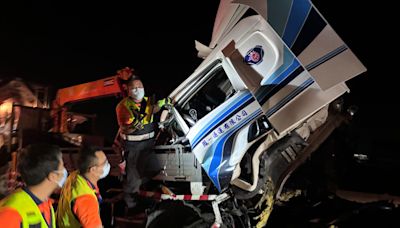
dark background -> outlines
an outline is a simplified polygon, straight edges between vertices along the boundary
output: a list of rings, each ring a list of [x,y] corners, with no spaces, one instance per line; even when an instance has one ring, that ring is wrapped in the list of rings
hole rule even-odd
[[[154,91],[168,93],[190,74],[201,61],[196,55],[194,44],[195,38],[208,45],[211,35],[214,18],[219,1],[208,0],[185,3],[178,1],[159,1],[155,2],[147,1],[133,1],[129,3],[116,1],[104,3],[97,2],[91,5],[54,2],[15,3],[0,7],[1,20],[0,25],[0,77],[19,77],[35,81],[48,83],[57,87],[65,87],[114,75],[117,70],[126,66],[133,67],[142,77],[148,88]]]
[[[195,39],[207,44],[210,40],[214,18],[218,6],[219,0],[207,0],[203,1],[193,1],[189,3],[174,1],[133,1],[129,3],[118,1],[90,4],[43,1],[0,3],[0,77],[19,77],[39,82],[44,82],[60,88],[97,79],[114,74],[117,69],[127,66],[134,67],[148,83],[168,92],[188,76],[201,61],[196,55],[194,44]],[[369,72],[359,79],[366,83],[376,82],[370,77],[379,78],[390,64],[385,64],[384,59],[390,59],[384,53],[391,49],[389,41],[391,34],[384,27],[390,24],[390,7],[363,1],[331,1],[315,0],[313,2],[347,44],[368,68]]]

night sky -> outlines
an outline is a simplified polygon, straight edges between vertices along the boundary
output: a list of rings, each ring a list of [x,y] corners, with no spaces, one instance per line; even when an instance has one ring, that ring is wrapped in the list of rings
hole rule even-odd
[[[143,3],[134,2],[129,4],[118,1],[83,5],[83,4],[36,1],[29,3],[0,3],[0,77],[18,77],[51,84],[57,87],[64,87],[112,75],[121,67],[128,66],[135,68],[146,81],[157,81],[173,88],[191,73],[201,60],[197,58],[194,43],[195,38],[207,45],[210,41],[213,23],[219,0],[207,0],[205,1],[190,1],[190,4],[177,1],[162,1]],[[377,73],[377,62],[371,54],[380,50],[374,44],[377,37],[380,41],[385,34],[374,34],[379,28],[370,22],[379,21],[373,9],[379,12],[379,7],[362,1],[356,1],[351,5],[342,1],[329,1],[317,0],[313,2],[334,28],[371,72],[367,74]]]
[[[196,55],[194,39],[206,44],[210,41],[214,18],[219,1],[205,0],[203,1],[139,1],[131,1],[129,4],[121,1],[108,1],[89,4],[55,1],[49,2],[43,1],[0,3],[0,78],[17,77],[33,81],[50,84],[58,88],[65,87],[114,75],[119,68],[127,66],[133,67],[142,77],[148,91],[162,96],[166,95],[190,74],[201,61]],[[395,92],[393,78],[398,74],[392,70],[394,62],[387,54],[394,49],[391,40],[391,30],[386,28],[392,20],[389,6],[370,1],[335,1],[315,0],[313,2],[340,36],[367,67],[368,72],[348,82],[351,92],[348,96],[349,103],[358,105],[362,125],[368,130],[385,132],[385,138],[394,142],[399,141],[397,113],[393,111]]]
[[[159,89],[170,91],[192,72],[201,60],[197,58],[194,43],[195,38],[208,45],[211,35],[214,18],[218,5],[218,1],[195,1],[189,5],[174,1],[161,1],[156,4],[149,1],[142,1],[147,3],[121,3],[116,2],[98,3],[92,5],[52,3],[39,1],[31,4],[13,4],[6,6],[0,6],[1,21],[0,26],[0,77],[19,77],[39,82],[45,82],[58,87],[64,87],[102,78],[116,74],[116,70],[126,66],[133,67],[151,87],[162,85],[168,87]],[[177,7],[186,8],[184,12]]]
[[[0,5],[0,33],[0,77],[19,77],[40,82],[47,82],[53,85],[63,87],[101,78],[104,76],[113,75],[117,69],[126,66],[134,67],[143,77],[154,80],[156,78],[168,84],[175,84],[188,76],[201,61],[196,56],[194,45],[195,39],[207,44],[210,40],[214,18],[219,0],[208,0],[204,1],[190,1],[191,5],[177,1],[157,1],[157,4],[147,1],[129,3],[118,3],[118,1],[88,5],[39,1],[32,3],[12,3]],[[371,21],[370,12],[361,10],[361,6],[354,5],[346,6],[337,1],[325,1],[319,0],[313,2],[351,48],[367,66],[372,64],[368,56],[370,52],[370,44],[364,45],[364,40],[370,36],[370,26],[365,20]]]

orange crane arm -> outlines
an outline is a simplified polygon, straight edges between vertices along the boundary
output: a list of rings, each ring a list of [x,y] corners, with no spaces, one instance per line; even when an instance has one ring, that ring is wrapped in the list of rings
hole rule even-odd
[[[67,103],[83,101],[107,96],[118,95],[122,94],[124,97],[123,88],[122,90],[121,80],[126,80],[133,75],[133,69],[126,67],[117,71],[117,75],[116,75],[98,80],[60,89],[57,92],[56,97],[52,104],[52,115],[54,123],[54,131],[63,133],[67,131],[66,124],[66,107],[63,106]]]
[[[65,104],[69,102],[83,101],[86,100],[105,96],[116,95],[120,94],[122,91],[119,83],[118,82],[118,76],[114,76],[94,81],[73,86],[57,90],[56,102],[59,107],[61,107]]]

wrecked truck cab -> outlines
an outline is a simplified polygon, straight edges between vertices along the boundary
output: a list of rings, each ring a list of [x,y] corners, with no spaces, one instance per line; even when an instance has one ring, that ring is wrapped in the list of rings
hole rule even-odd
[[[197,43],[199,54],[206,58],[192,75],[188,78],[169,95],[175,102],[170,111],[173,118],[172,145],[181,145],[182,153],[194,157],[207,177],[197,174],[197,181],[201,180],[200,194],[208,194],[203,188],[208,179],[222,197],[217,205],[228,198],[247,201],[246,205],[261,205],[262,201],[269,201],[267,208],[259,211],[261,215],[272,209],[273,202],[279,195],[291,172],[322,143],[337,126],[338,121],[329,105],[350,90],[344,82],[367,70],[308,0],[293,1],[291,7],[280,1],[269,1],[256,1],[249,6],[222,1],[217,15],[212,41],[209,47]],[[240,19],[249,7],[253,8],[259,14]],[[213,206],[216,224],[223,220]],[[258,224],[265,224],[268,217],[261,217]],[[190,165],[185,165],[178,162],[180,167],[190,169]],[[189,179],[191,174],[183,176]]]
[[[301,61],[280,38],[269,24],[260,16],[251,16],[240,21],[235,27],[208,56],[196,71],[171,94],[171,98],[175,101],[173,112],[177,123],[182,132],[189,142],[191,150],[201,164],[203,168],[219,191],[225,190],[232,184],[247,191],[251,191],[255,189],[254,185],[239,178],[241,172],[240,163],[245,154],[257,151],[248,151],[258,143],[261,147],[260,139],[268,141],[269,146],[251,156],[259,156],[272,144],[297,129],[315,114],[324,111],[331,102],[349,90],[347,86],[339,79],[331,88],[322,89],[318,81],[325,82],[324,78],[314,79],[313,68],[324,67],[321,59],[319,63],[312,62],[313,69],[309,66],[303,66]],[[257,173],[256,161],[252,161],[253,167],[252,173]],[[295,153],[286,155],[289,161],[297,155]],[[253,181],[257,182],[257,176],[252,176]],[[333,84],[334,79],[329,78],[329,83]]]

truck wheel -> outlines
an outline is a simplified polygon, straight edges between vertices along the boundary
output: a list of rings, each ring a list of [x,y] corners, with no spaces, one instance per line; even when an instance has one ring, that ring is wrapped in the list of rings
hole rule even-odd
[[[153,212],[148,215],[146,227],[148,228],[171,227],[177,227],[175,228],[184,227],[191,227],[192,224],[196,224],[196,227],[201,227],[201,220],[200,213],[199,209],[193,206],[194,205],[187,204],[181,201],[162,201]]]

